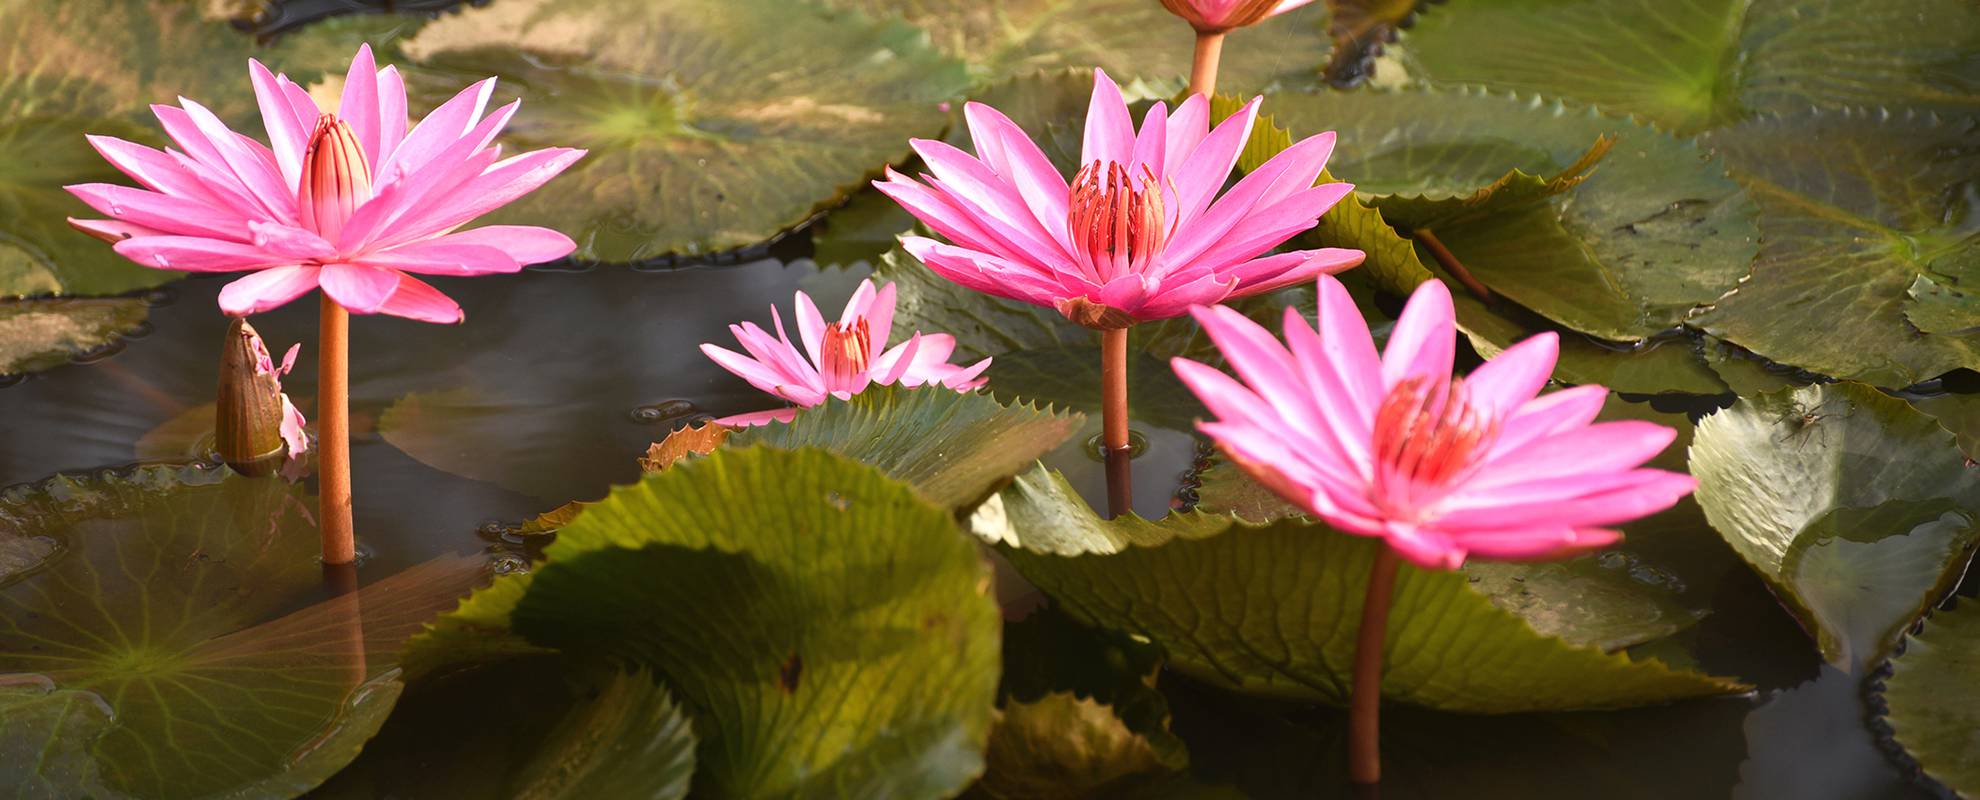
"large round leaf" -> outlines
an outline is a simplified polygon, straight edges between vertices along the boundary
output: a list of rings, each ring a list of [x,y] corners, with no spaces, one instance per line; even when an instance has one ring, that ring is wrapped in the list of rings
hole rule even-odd
[[[1656,0],[1479,0],[1436,9],[1406,36],[1404,66],[1412,79],[1473,83],[1576,99],[1644,116],[1671,129],[1689,133],[1758,112],[1796,111],[1813,106],[1872,105],[1971,113],[1980,109],[1980,76],[1969,56],[1980,43],[1980,12],[1963,0],[1927,0],[1893,4],[1879,0],[1696,0],[1679,4]]]
[[[1942,308],[1933,286],[1970,288],[1979,275],[1980,232],[1969,195],[1980,160],[1975,120],[1945,121],[1929,115],[1857,111],[1810,112],[1757,119],[1708,134],[1703,141],[1722,154],[1759,206],[1763,242],[1750,279],[1693,322],[1697,326],[1769,359],[1837,377],[1897,388],[1930,379],[1956,367],[1980,367],[1980,320],[1979,308],[1968,325],[1953,323],[1923,333],[1916,314],[1922,309],[1941,324],[1962,312]]]
[[[1475,90],[1412,90],[1389,92],[1335,92],[1278,95],[1267,105],[1277,123],[1302,136],[1337,129],[1340,138],[1327,170],[1373,201],[1392,224],[1430,230],[1491,290],[1577,331],[1616,341],[1640,341],[1675,328],[1692,308],[1716,298],[1744,277],[1756,247],[1752,205],[1718,165],[1689,144],[1636,122],[1569,105]],[[1591,147],[1608,149],[1584,181],[1578,178],[1590,169]],[[1549,193],[1573,188],[1559,208],[1545,201]]]
[[[141,298],[65,298],[41,300],[0,300],[0,376],[16,375],[49,369],[118,345],[126,335],[145,330],[148,304]]]
[[[853,796],[937,797],[956,793],[978,774],[997,681],[998,620],[995,606],[984,594],[987,576],[974,548],[946,512],[870,467],[818,450],[788,451],[760,448],[719,450],[623,485],[562,528],[512,615],[514,629],[536,643],[572,652],[614,655],[651,667],[693,712],[698,738],[696,793],[719,797],[751,797],[832,792]]]
[[[38,795],[164,798],[293,795],[312,788],[351,760],[388,714],[400,688],[392,665],[399,645],[428,617],[450,606],[483,572],[479,558],[444,558],[323,603],[310,500],[279,480],[241,478],[224,470],[159,466],[83,479],[60,477],[0,495],[0,541],[52,541],[59,547],[39,567],[16,573],[0,593],[0,739],[0,778]]]
[[[761,242],[844,199],[888,163],[906,159],[910,137],[938,135],[948,118],[940,104],[964,90],[968,80],[960,64],[933,51],[917,31],[901,23],[876,23],[859,15],[828,11],[817,4],[754,0],[708,3],[689,0],[512,0],[438,20],[402,48],[420,63],[407,78],[416,106],[431,107],[470,81],[492,74],[502,79],[504,95],[525,99],[504,139],[514,148],[587,147],[591,153],[557,179],[494,215],[488,221],[546,225],[570,234],[579,243],[578,258],[620,261],[727,250]]]
[[[1171,667],[1248,692],[1345,703],[1360,605],[1378,542],[1292,519],[1257,527],[1209,515],[1178,515],[1153,523],[1131,516],[1102,521],[1059,477],[1037,469],[1000,495],[994,511],[976,516],[977,532],[996,541],[1018,569],[1081,621],[1147,638],[1166,649]],[[1389,699],[1449,710],[1495,712],[1622,707],[1740,690],[1736,683],[1545,636],[1471,588],[1464,575],[1404,568],[1397,585],[1387,642],[1383,694]]]
[[[1006,0],[989,4],[976,0],[826,0],[832,4],[863,9],[876,15],[898,15],[923,28],[938,47],[970,62],[978,74],[995,80],[1048,68],[1099,66],[1124,82],[1135,77],[1180,82],[1189,76],[1194,34],[1187,24],[1151,0]],[[1218,76],[1222,87],[1254,92],[1285,85],[1305,85],[1316,79],[1328,53],[1324,10],[1317,3],[1229,35]]]
[[[1926,621],[1923,630],[1907,638],[1903,653],[1890,661],[1891,675],[1884,680],[1883,700],[1888,709],[1885,719],[1894,737],[1926,773],[1952,789],[1960,798],[1980,798],[1980,695],[1972,677],[1980,670],[1980,613],[1969,602],[1956,609],[1939,612]]]
[[[1708,519],[1816,637],[1826,659],[1855,672],[1883,657],[1902,631],[1955,586],[1980,542],[1980,473],[1968,467],[1951,434],[1901,401],[1859,384],[1834,384],[1795,389],[1743,400],[1703,421],[1691,449],[1691,470],[1701,483],[1696,496]]]

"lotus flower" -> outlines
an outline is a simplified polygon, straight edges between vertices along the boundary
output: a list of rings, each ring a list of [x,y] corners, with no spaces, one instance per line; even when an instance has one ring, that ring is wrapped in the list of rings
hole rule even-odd
[[[1426,281],[1412,296],[1379,358],[1364,320],[1338,280],[1321,278],[1318,333],[1292,308],[1285,315],[1286,345],[1229,307],[1194,309],[1194,313],[1241,381],[1200,363],[1175,358],[1175,371],[1217,418],[1199,425],[1247,473],[1291,502],[1349,533],[1381,537],[1403,558],[1428,569],[1456,569],[1470,555],[1496,559],[1540,559],[1603,546],[1621,537],[1606,527],[1668,508],[1696,486],[1691,476],[1638,467],[1673,442],[1673,429],[1641,421],[1592,423],[1608,394],[1601,386],[1581,386],[1538,396],[1557,360],[1558,337],[1546,332],[1520,342],[1459,380],[1451,376],[1455,343],[1452,298],[1442,282]]]
[[[872,384],[914,386],[937,384],[963,393],[984,385],[987,379],[980,377],[992,361],[988,357],[967,367],[947,363],[956,343],[948,334],[917,334],[891,350],[886,349],[896,302],[896,289],[891,283],[877,290],[870,280],[863,281],[836,322],[827,324],[810,297],[800,290],[795,296],[797,323],[803,348],[802,352],[789,340],[776,307],[772,307],[775,338],[750,321],[729,327],[748,355],[705,343],[700,349],[718,364],[758,388],[804,408],[818,405],[830,397],[846,400]],[[798,408],[784,408],[717,419],[719,425],[746,426],[792,420]]]
[[[1199,32],[1218,33],[1252,25],[1272,16],[1309,4],[1313,0],[1160,0],[1168,10],[1187,21]]]
[[[470,275],[515,272],[525,265],[561,258],[574,250],[573,240],[548,228],[498,225],[458,231],[458,227],[540,186],[584,154],[581,150],[549,148],[502,159],[492,140],[518,108],[513,102],[483,117],[495,79],[474,83],[407,130],[405,86],[394,67],[378,70],[367,45],[353,59],[336,113],[323,112],[302,88],[251,59],[248,68],[271,146],[229,130],[209,109],[182,97],[179,106],[155,105],[152,110],[180,149],[157,150],[109,137],[88,137],[99,153],[146,188],[87,183],[66,188],[110,220],[70,220],[78,228],[114,243],[116,252],[147,267],[195,272],[251,272],[225,286],[218,299],[223,312],[238,316],[272,309],[317,288],[352,313],[381,313],[438,323],[460,322],[464,314],[456,303],[414,275]]]
[[[964,107],[977,157],[935,140],[911,142],[930,170],[925,185],[891,170],[877,186],[950,243],[906,236],[905,249],[941,276],[974,290],[1056,309],[1078,324],[1101,329],[1121,329],[1136,322],[1180,316],[1191,306],[1267,292],[1353,267],[1364,258],[1358,250],[1329,248],[1263,255],[1296,234],[1314,226],[1319,216],[1353,189],[1348,183],[1313,185],[1334,145],[1332,132],[1310,137],[1284,150],[1217,198],[1250,134],[1260,104],[1257,98],[1212,130],[1206,98],[1193,95],[1170,114],[1162,102],[1151,107],[1137,133],[1120,89],[1104,72],[1096,70],[1079,171],[1069,185],[1036,145],[1006,115],[977,102]]]

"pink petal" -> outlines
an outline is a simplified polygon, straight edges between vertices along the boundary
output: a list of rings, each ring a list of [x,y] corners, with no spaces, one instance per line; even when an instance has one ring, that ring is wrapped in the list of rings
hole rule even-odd
[[[234,132],[209,110],[194,101],[181,97],[180,102],[188,117],[217,153],[231,173],[274,219],[292,219],[296,212],[295,190],[271,159],[265,161]]]
[[[803,290],[795,291],[794,298],[796,321],[802,343],[811,363],[821,363],[820,348],[826,324],[814,302]]]
[[[395,293],[401,278],[400,273],[390,269],[379,269],[348,264],[332,264],[323,266],[319,280],[322,289],[334,301],[353,313],[366,314],[378,312],[387,299]]]
[[[482,246],[500,250],[520,265],[527,265],[551,262],[569,255],[576,247],[575,242],[563,233],[547,228],[533,226],[491,225],[456,232],[407,246],[442,244]]]
[[[1447,380],[1452,372],[1455,348],[1454,312],[1449,291],[1440,280],[1428,280],[1415,290],[1395,326],[1383,355],[1382,370],[1385,386],[1392,389],[1407,378],[1419,377],[1437,381]]]
[[[142,236],[157,236],[168,235],[161,231],[148,227],[116,220],[79,219],[70,216],[67,220],[71,227],[101,240],[114,244],[125,239]]]
[[[306,419],[294,405],[286,394],[281,394],[280,398],[282,403],[282,421],[280,425],[280,434],[287,446],[287,459],[292,460],[300,458],[308,451],[309,441],[305,431]]]
[[[294,259],[272,254],[260,248],[242,243],[199,237],[167,235],[138,237],[117,242],[112,248],[119,254],[142,265],[155,268],[193,272],[225,272],[260,269],[295,263]]]
[[[267,311],[284,304],[318,287],[319,268],[314,266],[289,265],[261,270],[231,282],[224,287],[217,298],[223,312],[233,316],[246,316]]]
[[[1085,122],[1081,160],[1082,165],[1116,163],[1126,165],[1131,161],[1135,145],[1135,129],[1126,104],[1117,84],[1102,70],[1096,68],[1094,72],[1094,85]]]
[[[1469,404],[1496,419],[1509,415],[1536,397],[1551,375],[1558,355],[1558,335],[1550,331],[1538,334],[1519,342],[1471,372],[1465,383],[1466,399]]]
[[[900,346],[889,361],[885,370],[870,369],[862,378],[870,377],[872,381],[881,385],[891,385],[898,382],[917,358],[922,336],[917,332]],[[865,387],[861,386],[852,391],[861,391]]]
[[[110,184],[83,184],[63,187],[98,212],[119,220],[174,234],[240,241],[247,240],[248,229],[243,219],[200,202],[135,188]]]
[[[878,356],[885,348],[891,336],[891,328],[895,312],[897,291],[894,283],[890,283],[878,289],[863,315],[867,320],[869,326],[870,342],[869,359]],[[863,281],[862,285],[868,285],[871,281]]]
[[[1038,276],[1036,269],[992,255],[943,244],[927,238],[909,236],[902,239],[903,246],[914,257],[939,275],[967,288],[996,296],[1048,307],[1069,296],[1061,284]]]
[[[1186,161],[1207,135],[1209,131],[1208,117],[1209,109],[1208,101],[1201,94],[1193,94],[1176,108],[1167,121],[1166,127],[1168,138],[1164,150],[1164,161],[1159,175],[1170,176],[1178,174]]]
[[[1466,551],[1441,532],[1421,529],[1412,525],[1391,523],[1384,535],[1387,545],[1406,560],[1423,570],[1450,571],[1461,567],[1467,555]]]
[[[251,81],[273,154],[284,185],[292,190],[299,186],[303,159],[316,123],[316,118],[300,119],[272,73],[256,59],[249,59]]]
[[[1650,469],[1521,484],[1518,496],[1510,496],[1510,489],[1463,498],[1446,498],[1446,504],[1466,503],[1443,513],[1437,524],[1452,528],[1485,528],[1502,529],[1544,525],[1579,527],[1602,526],[1636,519],[1669,508],[1696,487],[1692,476]]]
[[[331,260],[336,256],[335,248],[315,233],[301,228],[281,224],[255,221],[249,223],[250,240],[254,246],[294,262]]]
[[[461,322],[465,316],[459,305],[430,285],[409,275],[399,275],[396,291],[377,309],[379,313],[433,323],[448,324]]]
[[[963,208],[944,191],[909,179],[888,167],[886,173],[888,180],[873,183],[875,187],[894,200],[912,215],[956,246],[988,253],[1014,261],[1031,261],[1029,255],[1013,248],[1009,243],[994,235],[978,222],[978,215]],[[1039,270],[1050,270],[1041,264]]]
[[[842,325],[849,325],[865,315],[875,296],[875,287],[870,279],[863,279],[844,307],[838,322]]]
[[[1234,225],[1191,262],[1207,268],[1220,270],[1256,257],[1315,225],[1319,217],[1354,188],[1351,184],[1330,183],[1297,193],[1269,207],[1259,202]]]
[[[985,164],[1008,181],[1026,201],[1040,225],[1065,248],[1071,248],[1065,225],[1068,211],[1069,185],[1064,177],[1023,130],[1002,113],[986,105],[970,102],[965,105],[965,116],[978,154]]]
[[[1678,435],[1674,429],[1644,421],[1625,420],[1597,424],[1548,436],[1517,450],[1496,456],[1485,463],[1460,491],[1467,493],[1479,493],[1531,482],[1580,475],[1594,475],[1636,468],[1665,450]]]
[[[1178,194],[1178,225],[1186,225],[1204,211],[1217,191],[1222,188],[1235,165],[1244,145],[1248,141],[1261,99],[1255,98],[1238,113],[1233,115],[1217,126],[1193,151],[1179,169],[1167,176],[1176,183]]]
[[[435,204],[432,209],[415,217],[399,220],[390,235],[380,238],[386,241],[404,241],[451,229],[501,207],[548,182],[585,155],[587,151],[567,148],[548,148],[513,157],[496,163],[456,192],[451,202]]]
[[[699,348],[704,354],[724,369],[748,382],[757,389],[773,393],[778,385],[793,381],[793,376],[786,375],[770,366],[742,354],[708,343],[702,343]]]
[[[1373,421],[1386,393],[1381,372],[1381,362],[1365,319],[1344,286],[1331,276],[1322,276],[1318,284],[1317,348],[1313,339],[1288,333],[1288,340],[1308,374],[1308,383],[1329,388],[1320,395],[1324,413],[1338,424],[1346,425],[1354,440],[1361,443],[1357,459],[1366,459],[1366,444],[1372,434]]]
[[[1609,394],[1605,388],[1593,384],[1569,388],[1544,395],[1526,403],[1501,423],[1499,435],[1487,458],[1491,459],[1522,448],[1536,439],[1556,433],[1587,427],[1599,414]]]
[[[107,136],[87,135],[86,139],[96,151],[114,166],[147,188],[167,195],[214,204],[212,194],[196,176],[165,153],[151,148]]]
[[[1141,128],[1135,139],[1131,161],[1127,164],[1130,175],[1140,176],[1145,165],[1150,172],[1156,172],[1164,168],[1167,136],[1167,106],[1159,100],[1145,113]]]
[[[376,90],[378,102],[379,134],[378,151],[371,163],[378,166],[393,155],[405,137],[408,125],[407,103],[403,80],[395,66],[388,66],[378,72]]]
[[[1620,532],[1598,528],[1550,528],[1539,530],[1527,530],[1511,536],[1498,532],[1480,532],[1465,530],[1449,531],[1448,535],[1465,546],[1476,556],[1494,560],[1525,561],[1546,560],[1571,556],[1578,553],[1611,545],[1623,538]]]
[[[786,407],[778,409],[734,415],[713,420],[715,424],[731,427],[748,427],[764,425],[773,422],[790,423],[799,409]]]
[[[1361,264],[1365,257],[1363,251],[1338,248],[1325,248],[1314,250],[1294,251],[1255,259],[1227,269],[1224,273],[1236,282],[1238,288],[1232,294],[1233,299],[1275,291],[1312,280],[1322,275],[1332,275]]]
[[[491,77],[468,86],[426,116],[399,144],[374,173],[382,180],[393,180],[398,176],[410,175],[426,165],[436,155],[465,136],[479,121],[492,94],[496,79]]]
[[[369,164],[379,164],[381,160],[378,74],[372,51],[368,44],[361,44],[347,71],[338,109],[338,116],[350,125]]]
[[[458,243],[435,239],[413,243],[387,251],[368,254],[355,259],[352,263],[377,271],[399,271],[417,274],[465,276],[513,273],[522,270],[522,265],[502,249],[483,245]]]
[[[1010,252],[1026,254],[1034,260],[1050,259],[1044,263],[1067,264],[1068,256],[1061,237],[1051,234],[1013,187],[980,161],[944,142],[917,139],[910,142],[934,176],[934,182],[954,204],[973,215],[979,227]]]
[[[301,346],[300,342],[292,345],[285,353],[283,360],[278,370],[278,374],[286,375],[292,370],[300,351]]]

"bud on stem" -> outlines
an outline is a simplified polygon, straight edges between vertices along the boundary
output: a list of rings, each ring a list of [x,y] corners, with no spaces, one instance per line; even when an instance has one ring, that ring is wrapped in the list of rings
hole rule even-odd
[[[281,432],[285,412],[278,372],[258,333],[242,318],[236,317],[229,326],[221,355],[220,375],[216,401],[216,448],[225,463],[243,475],[258,476],[269,474],[283,463],[286,446]]]

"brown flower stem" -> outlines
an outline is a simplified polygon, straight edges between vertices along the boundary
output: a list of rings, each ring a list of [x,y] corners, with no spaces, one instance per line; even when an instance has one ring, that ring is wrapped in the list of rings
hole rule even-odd
[[[321,298],[318,384],[319,446],[319,520],[323,563],[327,565],[349,564],[355,560],[352,491],[350,473],[350,427],[348,399],[348,312],[325,293]]]
[[[1488,303],[1494,300],[1494,294],[1472,274],[1464,266],[1450,250],[1427,228],[1414,230],[1411,237],[1423,244],[1440,266],[1475,296]]]
[[[1349,715],[1349,773],[1351,782],[1361,786],[1380,782],[1379,717],[1384,640],[1399,560],[1394,550],[1384,544],[1379,550],[1372,565],[1356,642]]]
[[[1128,328],[1102,330],[1102,398],[1103,434],[1108,492],[1109,518],[1132,511],[1131,491],[1131,449],[1129,432],[1127,372]]]
[[[1191,94],[1200,94],[1209,99],[1214,97],[1222,46],[1225,35],[1223,32],[1198,32],[1196,40],[1190,83],[1188,89]]]

